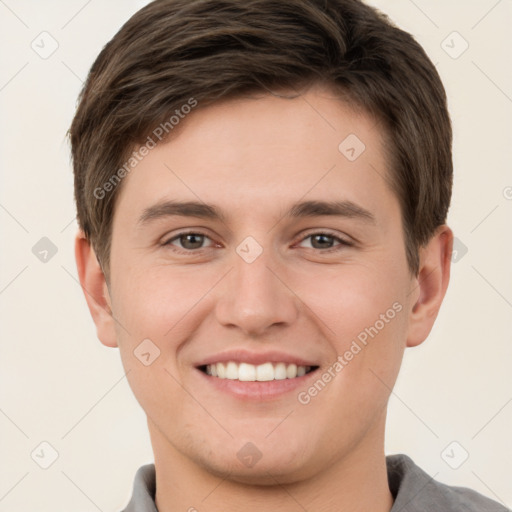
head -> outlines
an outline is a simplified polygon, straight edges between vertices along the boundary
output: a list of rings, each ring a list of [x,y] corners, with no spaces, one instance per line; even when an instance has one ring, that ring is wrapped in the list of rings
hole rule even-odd
[[[451,130],[444,90],[434,66],[415,40],[373,9],[356,0],[292,0],[281,4],[268,0],[157,0],[134,15],[105,47],[91,68],[70,132],[79,227],[76,250],[79,274],[102,343],[119,348],[132,390],[147,414],[154,447],[218,474],[232,473],[234,479],[265,482],[269,471],[291,481],[314,475],[342,458],[381,443],[387,401],[398,372],[404,348],[421,343],[429,334],[448,285],[452,235],[446,223],[452,185]],[[307,376],[286,379],[289,390],[261,397],[258,386],[224,387],[228,380],[209,375],[211,362],[245,362],[284,364],[312,367]],[[240,448],[263,455],[255,467],[244,465]]]

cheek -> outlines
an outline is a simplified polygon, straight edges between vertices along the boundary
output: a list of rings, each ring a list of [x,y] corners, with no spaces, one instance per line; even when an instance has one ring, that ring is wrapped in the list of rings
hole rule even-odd
[[[332,411],[333,415],[352,422],[341,411],[345,408],[358,418],[354,425],[364,417],[368,420],[368,416],[385,404],[396,379],[404,351],[407,325],[407,306],[403,283],[404,276],[389,266],[386,270],[353,265],[346,268],[338,267],[337,271],[328,276],[322,276],[321,272],[309,276],[310,280],[302,290],[304,301],[320,320],[315,323],[323,329],[323,334],[330,346],[332,357],[331,365],[319,376],[320,382],[303,396],[303,402],[310,402],[321,411],[326,402],[340,404],[341,410]],[[317,394],[323,398],[316,399]]]
[[[118,322],[116,326],[121,359],[131,388],[137,400],[148,416],[157,424],[163,423],[174,426],[176,412],[181,411],[179,416],[199,415],[201,411],[194,410],[187,415],[181,412],[190,409],[191,400],[179,383],[183,381],[182,370],[177,364],[177,354],[181,346],[186,344],[198,323],[198,315],[204,312],[205,303],[201,299],[218,279],[214,276],[210,279],[200,273],[191,271],[185,272],[163,266],[143,269],[131,270],[118,266],[119,277],[123,272],[130,278],[117,279],[114,313]],[[161,405],[172,404],[172,410]]]
[[[127,329],[132,334],[132,338],[148,337],[169,344],[177,332],[183,332],[182,324],[190,313],[196,314],[195,310],[213,287],[219,279],[218,274],[210,270],[200,270],[191,266],[182,268],[161,265],[149,269],[133,270],[128,274],[131,278],[120,281],[117,290],[117,297],[121,298],[116,303],[115,311],[119,320],[123,322]]]
[[[360,336],[362,340],[370,335],[365,329],[375,332],[375,328],[379,331],[390,330],[389,326],[404,316],[401,312],[405,311],[404,272],[399,268],[382,264],[377,265],[353,263],[349,265],[333,265],[329,268],[321,267],[307,273],[296,274],[289,285],[317,317],[316,323],[325,327],[326,338],[332,340],[337,349],[343,349],[347,340]]]
[[[334,443],[333,450],[344,450],[348,446],[356,444],[366,432],[382,420],[389,397],[396,380],[402,359],[404,347],[402,340],[404,335],[402,311],[383,326],[370,324],[366,321],[373,316],[366,314],[355,315],[347,320],[347,325],[337,324],[338,329],[336,338],[332,342],[336,353],[330,366],[322,369],[317,378],[309,388],[303,389],[297,399],[301,411],[310,417],[323,418],[322,424],[313,427],[317,433],[326,429],[325,438],[337,439],[341,435],[345,441],[338,446]]]

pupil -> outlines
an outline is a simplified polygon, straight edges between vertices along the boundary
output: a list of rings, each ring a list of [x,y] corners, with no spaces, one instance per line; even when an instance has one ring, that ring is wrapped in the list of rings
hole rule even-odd
[[[313,238],[313,245],[316,249],[315,244],[316,239],[322,239],[323,237],[324,243],[327,238],[327,245],[329,248],[332,244],[331,236],[329,235],[325,235],[319,234],[321,235],[314,235]],[[325,245],[322,245],[322,241],[320,241],[320,248],[325,248]]]
[[[184,247],[189,249],[200,248],[202,244],[203,240],[203,235],[191,234],[187,234],[182,236],[180,241]],[[190,239],[192,240],[190,245],[187,243],[191,240]],[[194,239],[196,239],[195,243]]]

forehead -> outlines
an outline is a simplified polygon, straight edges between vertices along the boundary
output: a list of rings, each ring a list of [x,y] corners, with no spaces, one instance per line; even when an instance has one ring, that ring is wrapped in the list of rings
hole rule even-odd
[[[366,205],[366,209],[389,207],[395,199],[387,183],[388,173],[381,128],[373,119],[343,102],[330,91],[317,88],[292,99],[265,94],[258,97],[234,99],[217,103],[204,108],[200,105],[181,121],[181,125],[171,135],[168,142],[159,144],[146,155],[126,177],[118,202],[118,209],[131,214],[139,213],[153,205],[170,199],[191,200],[216,205],[229,216],[229,210],[240,213],[245,209],[253,214],[279,210],[301,198],[307,200],[351,200],[362,205]]]

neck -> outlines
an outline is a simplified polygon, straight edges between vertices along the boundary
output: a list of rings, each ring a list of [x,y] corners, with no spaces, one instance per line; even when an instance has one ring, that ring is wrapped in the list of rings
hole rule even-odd
[[[275,479],[275,485],[251,485],[231,480],[228,475],[223,478],[214,475],[176,450],[156,427],[148,422],[155,458],[156,480],[156,504],[159,512],[212,512],[220,510],[224,512],[259,512],[263,509],[284,512],[295,512],[300,509],[333,512],[343,511],[360,512],[371,510],[375,512],[390,512],[393,504],[393,498],[389,489],[384,448],[384,417],[373,433],[368,433],[364,440],[338,461],[308,479],[284,484]]]

